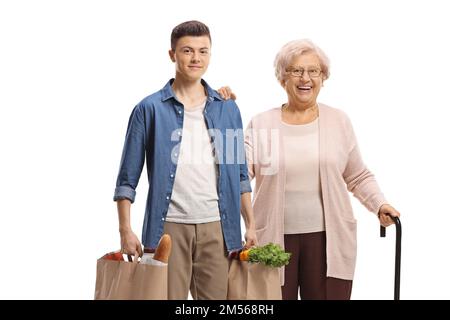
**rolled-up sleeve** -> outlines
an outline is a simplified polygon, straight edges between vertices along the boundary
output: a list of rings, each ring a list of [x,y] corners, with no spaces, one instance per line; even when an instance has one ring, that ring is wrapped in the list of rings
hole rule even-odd
[[[136,191],[132,188],[128,186],[117,186],[115,189],[114,196],[113,200],[115,201],[123,199],[129,199],[132,203],[135,201]]]
[[[240,183],[241,194],[244,193],[250,192],[252,191],[251,186],[249,179],[245,180],[241,180]]]
[[[138,184],[145,160],[146,131],[142,106],[138,105],[133,110],[129,119],[122,155],[113,200],[128,199],[133,203],[135,199],[136,194],[135,190]]]

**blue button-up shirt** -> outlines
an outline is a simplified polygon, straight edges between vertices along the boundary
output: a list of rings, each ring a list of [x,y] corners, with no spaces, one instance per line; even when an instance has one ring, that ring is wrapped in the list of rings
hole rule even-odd
[[[129,119],[127,130],[114,197],[114,201],[127,198],[134,203],[138,183],[145,159],[149,184],[142,234],[142,242],[145,247],[156,248],[162,234],[176,176],[177,162],[182,135],[184,108],[182,103],[178,101],[171,87],[172,78],[164,88],[142,100],[133,110]],[[215,152],[219,170],[218,183],[219,209],[222,228],[226,246],[229,251],[241,248],[240,205],[240,193],[251,192],[245,157],[241,116],[238,108],[233,100],[223,100],[218,93],[210,88],[206,82],[202,80],[202,84],[207,92],[207,99],[204,111],[204,116]]]

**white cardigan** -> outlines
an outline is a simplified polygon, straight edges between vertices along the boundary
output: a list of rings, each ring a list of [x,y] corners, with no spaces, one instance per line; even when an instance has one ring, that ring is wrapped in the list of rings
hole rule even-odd
[[[374,176],[365,166],[362,160],[350,120],[344,112],[319,103],[319,166],[324,212],[327,243],[326,247],[327,261],[327,276],[343,279],[353,280],[356,260],[356,239],[357,225],[354,217],[348,192],[349,190],[371,212],[378,213],[380,207],[387,202],[380,190]],[[257,115],[250,121],[246,131],[245,142],[249,173],[250,179],[257,178],[253,196],[253,203],[258,241],[261,246],[271,242],[279,244],[284,248],[284,194],[285,180],[284,155],[289,150],[283,150],[282,136],[280,132],[281,120],[281,108],[275,108]],[[284,268],[280,274],[281,284],[284,284]]]

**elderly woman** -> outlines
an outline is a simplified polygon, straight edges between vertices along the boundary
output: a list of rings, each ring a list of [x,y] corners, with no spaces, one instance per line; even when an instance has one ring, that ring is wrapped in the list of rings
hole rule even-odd
[[[378,215],[381,225],[387,226],[393,223],[391,217],[399,216],[399,212],[389,205],[379,188],[374,176],[364,165],[350,120],[344,112],[316,101],[325,80],[329,78],[329,60],[322,50],[309,40],[295,40],[282,47],[275,60],[275,75],[287,94],[287,102],[281,106],[256,115],[250,122],[246,135],[246,148],[250,177],[256,179],[254,198],[254,208],[257,237],[260,245],[274,242],[284,246],[285,250],[292,253],[291,260],[281,277],[283,299],[297,299],[299,290],[301,299],[350,299],[356,259],[356,221],[353,214],[348,190],[369,210]]]

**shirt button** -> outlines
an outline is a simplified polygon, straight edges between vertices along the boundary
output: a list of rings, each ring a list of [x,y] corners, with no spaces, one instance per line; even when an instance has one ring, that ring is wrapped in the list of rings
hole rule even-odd
[[[181,114],[183,112],[180,110],[178,110],[178,113]]]
[[[173,178],[175,176],[172,174],[170,174],[170,177]]]
[[[166,220],[164,219],[166,218],[162,217],[162,221]]]
[[[166,200],[169,200],[171,198],[168,196],[166,196]]]
[[[179,136],[181,135],[181,131],[179,131],[177,132]]]

